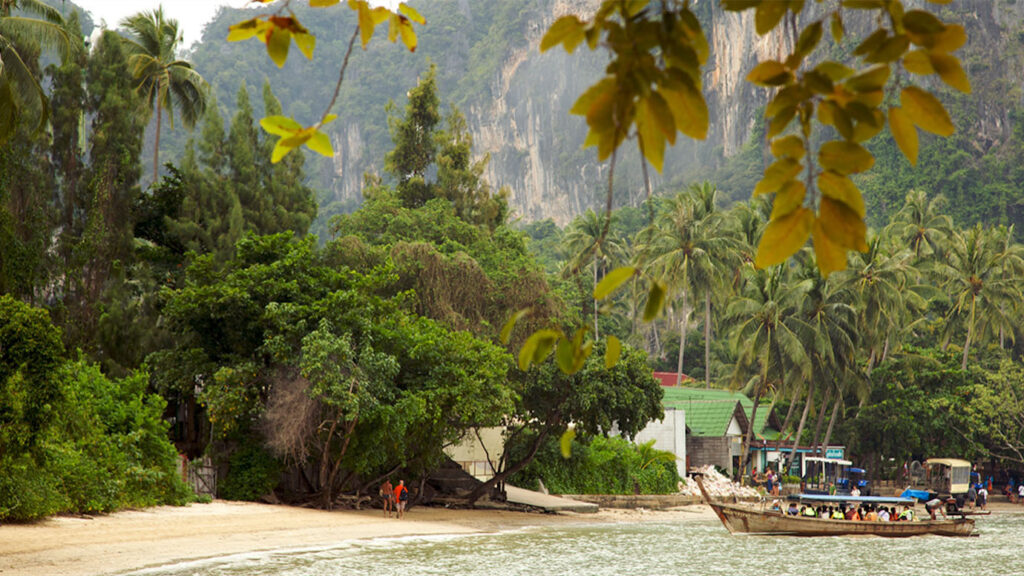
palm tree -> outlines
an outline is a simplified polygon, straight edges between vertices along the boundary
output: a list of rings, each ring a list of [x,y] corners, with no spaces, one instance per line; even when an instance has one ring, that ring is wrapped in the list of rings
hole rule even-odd
[[[174,108],[178,109],[183,124],[188,128],[192,128],[205,111],[208,90],[206,82],[193,68],[189,62],[177,59],[176,51],[182,39],[177,20],[165,17],[161,7],[152,12],[141,12],[123,19],[121,24],[129,33],[125,39],[129,53],[129,62],[133,76],[137,80],[136,91],[147,103],[151,110],[155,103],[157,123],[156,127],[153,166],[153,182],[157,180],[159,163],[158,159],[163,111],[166,109],[172,128],[174,124]]]
[[[669,200],[657,216],[651,228],[645,232],[649,242],[643,247],[643,257],[654,274],[660,277],[679,295],[681,312],[680,325],[680,345],[677,367],[677,386],[681,380],[689,310],[688,298],[695,293],[706,295],[705,379],[709,386],[710,340],[710,298],[716,287],[720,286],[730,263],[739,260],[739,243],[723,213],[713,210],[715,191],[713,187],[693,187]]]
[[[890,226],[893,236],[908,246],[918,260],[926,256],[939,254],[944,243],[952,232],[952,219],[941,212],[946,203],[945,197],[940,194],[930,200],[924,191],[911,190],[907,193],[904,206],[893,216]]]
[[[592,265],[594,287],[598,283],[602,265],[606,266],[608,261],[613,255],[621,252],[621,240],[610,231],[604,236],[605,218],[589,208],[586,213],[578,217],[568,226],[564,238],[565,247],[569,255],[563,274],[567,277],[576,275],[585,265]],[[593,301],[593,323],[595,338],[599,337],[598,320],[599,316],[598,303]],[[614,224],[615,217],[613,213],[611,217]]]
[[[753,405],[748,430],[741,450],[739,474],[743,475],[747,455],[753,434],[760,398],[769,387],[782,388],[784,383],[792,379],[807,382],[811,374],[811,362],[800,336],[813,330],[799,315],[801,306],[812,286],[810,281],[789,281],[787,266],[779,265],[763,271],[744,267],[745,282],[741,294],[731,302],[727,310],[727,316],[735,325],[733,333],[733,345],[738,354],[733,376],[734,385],[745,380],[746,376],[756,369],[760,373],[752,392]]]
[[[946,287],[954,303],[949,315],[959,317],[966,325],[966,335],[963,346],[962,369],[966,369],[969,351],[974,340],[994,331],[1013,333],[1014,325],[1012,312],[1019,304],[1020,294],[1019,287],[1014,279],[1024,273],[1024,246],[1012,242],[1013,228],[998,227],[986,231],[979,223],[974,228],[955,233],[950,239],[948,254],[948,264],[944,266],[949,278]]]
[[[34,73],[22,56],[26,49],[31,53],[44,48],[57,48],[62,60],[66,59],[74,48],[59,12],[38,0],[0,0],[0,145],[14,133],[21,118],[27,114],[38,117],[35,130],[39,131],[46,125],[49,115],[47,98]],[[15,10],[40,17],[12,16]]]

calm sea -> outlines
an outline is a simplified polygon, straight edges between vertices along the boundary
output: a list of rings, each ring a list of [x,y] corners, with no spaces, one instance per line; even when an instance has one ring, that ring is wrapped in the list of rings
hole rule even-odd
[[[717,522],[602,524],[576,527],[536,528],[494,534],[444,537],[417,537],[360,541],[329,549],[262,553],[166,567],[132,574],[151,576],[381,576],[459,575],[474,576],[606,576],[707,575],[740,576],[754,575],[897,576],[1018,576],[1024,574],[1024,512],[977,519],[977,538],[947,538],[932,536],[898,539],[867,537],[831,537],[815,538],[732,536]]]

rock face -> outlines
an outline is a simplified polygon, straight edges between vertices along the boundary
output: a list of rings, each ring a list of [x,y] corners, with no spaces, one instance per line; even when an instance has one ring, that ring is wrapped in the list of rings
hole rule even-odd
[[[602,76],[608,55],[602,50],[591,52],[582,46],[571,56],[559,47],[541,55],[538,48],[541,37],[555,19],[565,14],[592,15],[601,0],[433,0],[417,4],[434,27],[423,28],[423,49],[414,56],[438,62],[441,74],[448,74],[441,100],[456,96],[475,142],[474,155],[491,157],[486,176],[493,187],[508,186],[514,215],[528,221],[550,218],[562,225],[589,208],[603,208],[610,163],[597,161],[595,148],[582,149],[586,131],[584,118],[568,114],[577,97]],[[749,139],[768,93],[743,81],[747,73],[759,61],[789,53],[792,37],[777,31],[761,38],[755,31],[753,10],[738,14],[723,11],[718,0],[696,0],[692,4],[711,45],[711,57],[704,69],[704,90],[711,118],[707,140],[695,143],[681,136],[666,154],[664,175],[648,170],[653,187],[672,181],[685,184],[696,170],[717,165],[740,150]],[[1022,60],[1019,49],[1024,2],[962,0],[943,11],[942,18],[964,22],[971,41],[963,58],[973,81],[977,74],[993,76],[1002,88],[977,99],[977,146],[984,150],[1003,141],[1012,129],[1008,107],[1020,104]],[[322,189],[321,213],[351,209],[360,203],[364,172],[381,173],[383,153],[389,148],[383,112],[364,109],[367,99],[362,95],[348,108],[338,109],[340,119],[329,127],[337,155],[329,162],[314,160],[316,187]],[[376,68],[405,66],[405,77],[396,73],[387,86],[374,84],[375,97],[395,99],[398,103],[425,62],[407,53],[396,56],[379,49],[360,56],[366,67],[352,71],[351,83],[368,82]],[[644,197],[643,171],[633,139],[623,144],[615,166],[615,204],[638,204]],[[255,86],[261,82],[258,71],[233,71],[221,92],[233,95],[239,75]],[[849,13],[847,27],[855,36],[873,23]],[[299,71],[293,83],[315,83],[327,80]],[[496,24],[510,19],[516,23],[495,37]],[[810,3],[802,18],[814,18],[818,5]],[[338,59],[326,48],[318,57],[328,62]],[[228,58],[230,47],[210,47]],[[287,111],[297,104],[281,97]],[[465,79],[484,70],[485,78]],[[914,8],[924,0],[906,0]],[[982,96],[977,82],[975,96]],[[317,107],[300,101],[298,106]],[[230,15],[237,22],[245,17]]]

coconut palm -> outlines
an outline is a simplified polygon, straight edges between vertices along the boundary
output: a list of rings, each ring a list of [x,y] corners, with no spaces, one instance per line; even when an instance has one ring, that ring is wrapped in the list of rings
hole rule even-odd
[[[21,118],[36,117],[36,132],[46,125],[49,115],[47,98],[32,69],[22,56],[37,54],[40,49],[56,49],[63,60],[67,58],[74,48],[59,12],[38,0],[0,0],[0,143],[5,142],[15,131]],[[26,14],[34,15],[39,18],[12,15],[16,10]]]
[[[148,104],[150,108],[156,107],[156,126],[153,165],[153,182],[157,179],[159,162],[158,158],[163,110],[167,111],[172,128],[174,124],[174,109],[178,109],[183,124],[188,128],[192,128],[205,111],[208,90],[206,82],[193,68],[189,62],[177,59],[176,52],[183,39],[177,20],[165,17],[161,7],[154,11],[137,13],[122,20],[121,25],[129,32],[125,40],[129,53],[129,64],[136,82],[136,91]]]
[[[734,324],[733,345],[738,354],[733,375],[734,385],[744,382],[749,374],[756,370],[759,375],[751,395],[753,404],[750,422],[741,452],[740,472],[742,475],[754,430],[760,398],[769,387],[781,388],[783,383],[792,380],[806,382],[810,379],[812,368],[811,361],[800,335],[814,330],[800,317],[801,308],[812,285],[808,280],[790,281],[787,267],[781,265],[764,270],[743,269],[745,278],[742,292],[729,304],[726,317]]]
[[[673,292],[678,294],[681,312],[679,321],[680,339],[677,367],[677,379],[681,379],[690,303],[689,298],[695,295],[706,295],[706,330],[710,329],[710,296],[735,267],[730,265],[739,261],[739,243],[724,213],[714,210],[714,187],[693,187],[667,201],[650,228],[642,233],[648,240],[643,249],[643,257],[652,273],[663,279]],[[710,334],[706,332],[705,379],[709,383],[709,359]]]
[[[940,194],[929,200],[924,191],[912,190],[907,193],[904,205],[893,217],[890,228],[894,237],[910,248],[918,260],[926,256],[939,254],[944,243],[952,232],[952,219],[941,212],[946,203],[945,197]]]
[[[614,255],[622,252],[622,241],[612,232],[604,233],[605,217],[597,214],[594,210],[588,209],[586,213],[578,217],[568,226],[564,238],[565,247],[569,255],[563,274],[567,277],[577,275],[588,263],[592,268],[594,287],[598,282],[600,273]],[[593,324],[596,339],[599,335],[598,322],[598,302],[593,301]],[[611,217],[613,223],[615,218],[614,212]]]
[[[1012,242],[1013,228],[998,227],[986,230],[979,224],[972,229],[954,233],[950,240],[947,254],[948,260],[943,267],[948,276],[946,287],[954,303],[949,315],[960,319],[966,326],[966,334],[963,347],[962,369],[966,369],[970,348],[974,341],[996,331],[1012,334],[1014,327],[1012,311],[1019,305],[1020,293],[1017,279],[1024,271],[1024,246]],[[955,324],[948,322],[946,340],[950,337],[949,329]]]

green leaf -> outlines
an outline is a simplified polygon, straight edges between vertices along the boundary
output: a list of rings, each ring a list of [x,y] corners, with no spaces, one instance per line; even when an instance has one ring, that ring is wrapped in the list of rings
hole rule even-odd
[[[287,57],[291,41],[291,33],[286,29],[277,27],[273,27],[267,40],[267,50],[270,57],[279,68],[283,67]]]
[[[507,345],[510,339],[511,333],[517,322],[531,311],[531,308],[523,308],[514,313],[505,324],[502,329],[500,335],[500,340],[503,345]]]
[[[919,139],[916,129],[907,114],[899,107],[893,107],[889,109],[888,119],[891,133],[900,150],[911,164],[916,166],[919,149]]]
[[[901,101],[902,107],[911,121],[923,130],[942,136],[949,136],[954,132],[955,128],[948,114],[938,99],[929,93],[914,86],[907,86],[901,92]]]
[[[568,428],[561,436],[559,441],[561,456],[566,459],[571,458],[571,451],[572,443],[576,436],[576,432],[574,428]]]
[[[653,321],[660,313],[663,308],[664,302],[666,295],[666,289],[664,284],[656,280],[652,280],[645,307],[643,317],[643,321],[648,322]]]
[[[564,44],[566,52],[572,53],[579,44],[583,41],[584,37],[585,27],[576,15],[567,15],[559,18],[553,23],[543,37],[540,44],[540,51],[544,52],[557,45]]]
[[[547,329],[536,331],[527,338],[520,350],[519,359],[519,364],[520,370],[528,370],[531,365],[541,363],[551,352],[557,341],[563,335],[559,331]]]
[[[602,300],[635,275],[638,270],[634,267],[619,267],[608,273],[597,285],[594,290],[593,297],[596,300]]]
[[[574,349],[574,342],[565,338],[561,338],[557,341],[556,354],[556,359],[559,369],[564,373],[568,375],[574,374],[575,359],[576,355]]]
[[[870,169],[874,163],[874,157],[870,152],[857,143],[846,141],[830,141],[822,145],[819,154],[819,163],[827,170],[832,170],[841,174],[859,173]]]
[[[616,366],[621,356],[621,342],[615,335],[609,335],[606,342],[605,363],[605,367],[610,370]]]
[[[771,220],[765,228],[760,241],[755,259],[755,267],[760,268],[765,268],[782,262],[798,251],[806,242],[810,234],[814,219],[814,213],[806,208],[800,208],[780,218]]]

